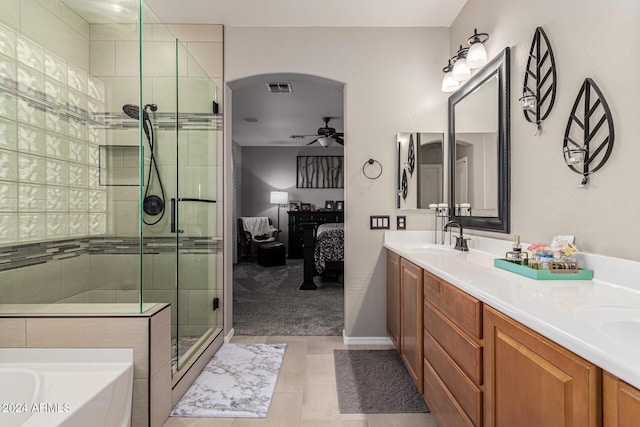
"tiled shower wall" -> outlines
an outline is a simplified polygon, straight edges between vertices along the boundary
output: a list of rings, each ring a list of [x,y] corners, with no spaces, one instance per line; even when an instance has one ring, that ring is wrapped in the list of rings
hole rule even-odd
[[[121,115],[124,103],[138,104],[138,33],[136,24],[90,25],[57,0],[8,0],[2,4],[0,35],[0,76],[18,82],[28,101],[21,101],[0,90],[0,170],[0,303],[99,302],[138,302],[140,291],[140,263],[136,245],[131,243],[138,234],[138,186],[105,186],[106,178],[137,177],[138,157],[137,147],[139,130],[134,126],[104,126],[100,121],[104,114]],[[213,205],[183,203],[180,212],[184,233],[205,243],[181,253],[181,271],[186,275],[179,293],[166,279],[174,276],[166,272],[176,257],[150,249],[143,258],[145,301],[181,303],[181,321],[199,329],[219,316],[209,310],[211,297],[222,297],[222,253],[217,236],[222,236],[222,202]],[[216,198],[221,193],[222,145],[221,132],[183,128],[177,138],[175,130],[157,127],[157,156],[166,187],[167,199],[175,193],[175,173],[180,166],[180,197]],[[178,48],[181,112],[211,113],[211,101],[216,99],[215,87],[208,83],[211,75],[220,86],[222,81],[222,26],[178,25],[171,28],[198,58],[199,66],[182,45]],[[175,111],[175,37],[162,25],[144,25],[144,55],[143,101],[157,103],[160,112]],[[168,213],[161,223],[143,230],[143,235],[171,245]],[[101,236],[111,236],[110,244],[96,244]],[[105,160],[104,146],[114,146]],[[42,108],[43,99],[51,108]]]
[[[103,142],[105,133],[100,124],[91,118],[104,110],[104,83],[72,65],[28,39],[17,34],[8,27],[0,26],[0,83],[7,89],[0,92],[0,245],[103,234],[107,231],[107,192],[99,184],[99,144]],[[8,92],[15,86],[18,96]]]

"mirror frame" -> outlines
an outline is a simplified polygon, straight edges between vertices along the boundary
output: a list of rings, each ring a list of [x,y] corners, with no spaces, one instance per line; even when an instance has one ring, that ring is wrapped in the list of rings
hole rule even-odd
[[[458,221],[465,228],[505,233],[510,233],[510,50],[508,46],[497,56],[469,80],[458,90],[451,95],[448,100],[449,171],[449,199],[450,219]],[[485,82],[497,74],[498,78],[498,217],[455,216],[455,169],[456,159],[455,116],[455,106],[478,88]]]

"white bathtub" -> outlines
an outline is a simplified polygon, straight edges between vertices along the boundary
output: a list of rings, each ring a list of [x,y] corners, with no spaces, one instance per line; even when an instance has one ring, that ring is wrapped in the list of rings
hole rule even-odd
[[[21,426],[28,427],[57,426],[72,427],[101,426],[125,427],[130,425],[133,382],[133,349],[56,349],[20,348],[18,349],[0,349],[0,426],[6,427]]]

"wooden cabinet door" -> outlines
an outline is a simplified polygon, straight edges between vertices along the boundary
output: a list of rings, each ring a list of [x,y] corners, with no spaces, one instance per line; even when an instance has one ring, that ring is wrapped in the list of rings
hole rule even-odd
[[[401,270],[401,299],[400,352],[405,364],[419,391],[423,394],[423,276],[422,269],[414,264],[406,260],[401,258],[400,266]]]
[[[386,318],[387,332],[395,347],[400,350],[399,338],[401,333],[400,324],[400,256],[393,252],[387,250],[386,279]]]
[[[613,376],[606,371],[603,375],[603,427],[637,427],[640,423],[640,390],[637,389]]]
[[[599,368],[493,309],[485,306],[484,315],[485,362],[485,426],[490,427],[496,426],[505,427],[538,427],[573,426],[577,427],[598,426],[601,422],[600,388],[602,375]]]

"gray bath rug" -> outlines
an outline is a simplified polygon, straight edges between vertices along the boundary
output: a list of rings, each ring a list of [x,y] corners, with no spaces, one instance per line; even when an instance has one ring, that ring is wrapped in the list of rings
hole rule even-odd
[[[284,355],[286,344],[238,344],[224,343],[173,410],[170,416],[191,417],[228,417],[261,418],[266,417]]]
[[[340,413],[405,413],[430,412],[403,364],[399,354],[396,350],[334,350],[334,358],[337,386],[338,402]]]

